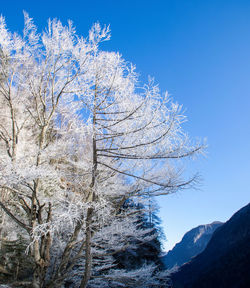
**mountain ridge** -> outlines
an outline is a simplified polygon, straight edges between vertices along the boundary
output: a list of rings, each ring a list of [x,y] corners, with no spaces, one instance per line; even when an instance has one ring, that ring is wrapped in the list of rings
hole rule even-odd
[[[181,241],[176,244],[173,249],[169,251],[162,257],[162,261],[166,269],[170,269],[176,266],[180,266],[189,261],[195,256],[200,253],[204,250],[211,237],[213,233],[217,228],[223,224],[223,223],[219,221],[215,221],[209,224],[200,225],[190,230],[184,234]]]
[[[241,288],[250,287],[250,203],[235,213],[227,222],[216,229],[205,249],[198,255],[189,262],[180,267],[179,271],[171,275],[174,288],[209,288],[213,287],[228,288]]]

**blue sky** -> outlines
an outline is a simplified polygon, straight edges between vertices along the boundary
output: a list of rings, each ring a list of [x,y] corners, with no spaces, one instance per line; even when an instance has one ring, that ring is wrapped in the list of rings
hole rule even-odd
[[[163,225],[168,241],[164,247],[168,249],[181,239],[184,233],[197,225],[209,223],[216,220],[225,221],[235,212],[249,202],[250,190],[249,186],[250,170],[250,32],[250,1],[236,0],[177,1],[171,0],[126,0],[50,1],[2,0],[0,11],[6,18],[7,24],[11,31],[21,31],[23,27],[23,9],[28,12],[40,29],[44,28],[48,18],[58,18],[64,23],[69,19],[73,20],[78,34],[85,35],[93,23],[98,21],[102,24],[110,24],[112,32],[112,40],[103,44],[103,49],[119,51],[125,59],[135,63],[143,81],[148,75],[153,76],[163,92],[167,90],[177,102],[183,105],[189,120],[183,127],[192,137],[207,138],[208,142],[207,157],[198,159],[189,169],[199,170],[203,180],[198,190],[187,190],[159,199],[161,209],[159,214],[163,221]]]

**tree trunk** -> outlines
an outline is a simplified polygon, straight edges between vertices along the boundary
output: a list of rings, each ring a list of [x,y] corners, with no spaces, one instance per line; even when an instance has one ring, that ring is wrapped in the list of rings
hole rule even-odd
[[[43,270],[41,266],[36,264],[36,266],[33,274],[32,287],[35,288],[43,288],[44,286],[44,280],[45,276],[42,270]]]
[[[36,265],[35,268],[33,276],[33,280],[32,284],[34,288],[40,288],[45,287],[45,279],[47,271],[47,269],[50,263],[50,257],[51,237],[50,232],[46,232],[48,233],[41,237],[40,243],[38,239],[34,241],[33,250],[34,257]],[[49,207],[46,221],[48,224],[51,219],[51,203],[49,203]],[[36,209],[33,214],[33,228],[35,227],[36,223],[35,215],[36,211]],[[39,212],[41,213],[41,209]]]
[[[91,229],[91,223],[93,212],[93,208],[88,208],[86,223],[87,227],[86,228],[86,239],[85,244],[86,242],[85,255],[85,267],[84,276],[81,283],[80,288],[86,288],[91,275],[92,262],[91,245],[92,232]]]
[[[85,244],[86,242],[85,255],[85,267],[84,276],[81,283],[80,288],[86,288],[89,280],[91,276],[92,263],[91,244],[92,233],[91,228],[93,212],[94,212],[92,207],[90,207],[87,212],[86,225],[86,234],[85,232],[86,237]],[[92,180],[90,186],[90,190],[89,194],[87,201],[94,202],[96,197],[94,188],[96,180],[97,164],[97,150],[95,124],[96,126],[96,100],[98,96],[97,87],[97,82],[96,80],[95,88],[94,107],[93,116],[92,123],[93,121],[93,125],[92,152]]]

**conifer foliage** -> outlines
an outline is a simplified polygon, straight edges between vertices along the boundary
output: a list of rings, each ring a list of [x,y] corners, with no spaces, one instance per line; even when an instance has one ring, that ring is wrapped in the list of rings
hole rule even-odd
[[[13,242],[21,236],[27,244],[26,253],[34,264],[31,282],[33,288],[48,287],[62,287],[64,284],[73,287],[157,287],[163,276],[156,272],[156,266],[148,262],[135,269],[119,268],[114,255],[134,246],[136,241],[148,243],[155,237],[151,227],[142,227],[138,220],[138,209],[134,206],[123,208],[128,198],[137,203],[143,203],[145,196],[150,197],[169,194],[193,184],[196,180],[196,175],[184,180],[181,174],[182,160],[201,152],[202,145],[191,142],[181,126],[185,118],[181,112],[181,107],[170,99],[167,94],[162,96],[157,85],[151,80],[146,85],[140,85],[134,66],[123,59],[119,53],[102,51],[99,47],[102,41],[110,40],[110,27],[101,28],[100,24],[94,24],[86,38],[78,36],[71,22],[65,27],[59,20],[49,20],[47,28],[42,33],[38,33],[32,19],[25,13],[25,23],[22,35],[9,32],[3,17],[0,18],[0,185],[1,192],[0,205],[1,226],[0,237]]]

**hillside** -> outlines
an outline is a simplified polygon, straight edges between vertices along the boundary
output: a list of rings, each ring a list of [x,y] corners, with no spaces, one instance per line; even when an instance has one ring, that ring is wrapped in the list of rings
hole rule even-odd
[[[162,261],[167,269],[170,269],[175,266],[180,266],[187,262],[191,260],[191,258],[197,255],[203,251],[207,245],[213,233],[217,228],[224,223],[218,222],[214,222],[206,225],[201,225],[189,231],[185,234],[180,242],[175,245],[173,249],[169,251],[166,255],[162,257]]]
[[[250,203],[236,213],[223,225],[216,230],[204,251],[188,263],[182,266],[178,272],[172,275],[173,288],[211,288],[215,287],[226,288],[243,288],[250,287],[250,207]]]

